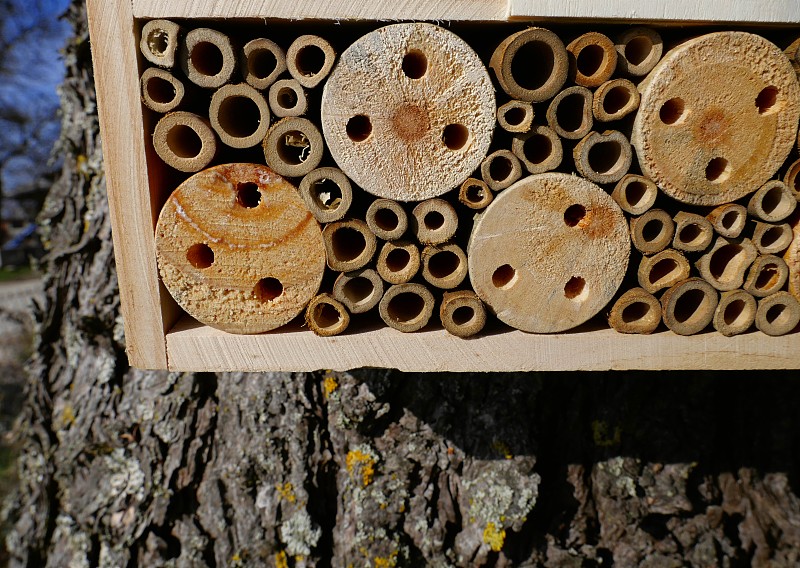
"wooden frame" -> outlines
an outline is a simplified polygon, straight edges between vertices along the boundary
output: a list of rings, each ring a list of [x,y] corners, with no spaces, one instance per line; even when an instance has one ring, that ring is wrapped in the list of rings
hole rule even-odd
[[[713,332],[685,338],[666,331],[649,336],[623,336],[609,329],[584,328],[568,333],[543,336],[514,331],[489,330],[480,337],[466,340],[451,336],[441,329],[406,335],[386,327],[330,338],[322,338],[296,327],[256,336],[230,335],[199,324],[183,315],[158,280],[153,231],[165,189],[153,160],[148,160],[144,135],[146,123],[139,100],[137,31],[139,19],[162,18],[393,19],[498,21],[565,18],[646,21],[715,22],[750,22],[760,24],[791,24],[800,22],[796,0],[734,0],[700,4],[695,0],[636,2],[629,0],[422,0],[415,2],[285,0],[88,0],[91,38],[112,225],[129,362],[137,368],[208,371],[238,370],[253,371],[273,370],[294,371],[378,366],[411,371],[497,371],[542,370],[800,368],[800,333],[772,339],[757,331],[729,339]]]

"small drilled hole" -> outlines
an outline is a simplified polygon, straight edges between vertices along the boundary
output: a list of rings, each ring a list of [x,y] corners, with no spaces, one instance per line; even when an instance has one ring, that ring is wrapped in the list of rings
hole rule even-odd
[[[625,186],[624,191],[625,199],[630,206],[635,207],[640,204],[643,199],[647,194],[647,185],[639,181],[633,181]]]
[[[320,209],[329,210],[334,210],[338,208],[342,200],[342,196],[341,189],[335,181],[325,178],[315,181],[312,185],[312,198],[314,202]]]
[[[304,162],[308,157],[311,152],[311,144],[308,138],[303,132],[295,130],[296,131],[290,131],[283,135],[279,141],[277,151],[279,158],[287,164],[292,165],[298,165]]]
[[[504,264],[495,270],[492,276],[492,283],[496,288],[505,289],[511,288],[516,283],[517,277],[516,271],[510,264]]]
[[[514,126],[520,125],[525,119],[527,114],[526,110],[520,107],[511,107],[504,112],[504,118],[507,124]]]
[[[549,137],[541,134],[536,134],[529,137],[523,144],[523,153],[526,159],[533,164],[541,164],[551,156],[553,151],[553,144]]]
[[[190,127],[182,124],[177,124],[168,131],[166,139],[166,143],[172,153],[180,158],[189,159],[198,156],[202,150],[203,146],[202,140],[196,131]]]
[[[366,240],[363,234],[358,230],[348,227],[341,227],[335,231],[331,237],[331,246],[333,254],[337,260],[344,262],[355,260],[366,250]]]
[[[402,71],[409,79],[420,79],[426,74],[428,67],[428,61],[426,55],[422,52],[418,50],[410,50],[404,57],[402,63]]]
[[[248,208],[254,208],[258,206],[261,200],[261,194],[258,186],[256,183],[248,182],[246,183],[239,183],[237,186],[236,193],[237,203],[243,207]]]
[[[477,184],[467,186],[465,194],[466,200],[474,204],[482,203],[486,198],[486,191],[482,186]]]
[[[622,145],[613,139],[608,141],[600,142],[593,145],[589,150],[587,158],[589,167],[595,172],[599,174],[609,174],[619,167],[623,159],[622,152]]]
[[[431,211],[424,215],[423,221],[424,227],[431,231],[439,230],[445,223],[445,219],[443,215],[438,211]]]
[[[224,61],[224,57],[219,47],[213,43],[204,41],[196,44],[192,50],[190,56],[191,63],[195,70],[202,75],[212,77],[218,75],[223,69]]]
[[[387,313],[392,320],[399,323],[406,323],[414,320],[422,315],[425,305],[423,298],[414,292],[401,292],[390,299],[387,308]]]
[[[628,89],[623,86],[615,86],[606,92],[602,105],[605,112],[610,115],[614,115],[624,109],[629,103],[631,99],[631,94]]]
[[[436,253],[429,258],[428,263],[428,268],[431,275],[435,278],[444,278],[456,272],[461,264],[461,259],[454,252],[445,250]]]
[[[473,320],[475,316],[475,312],[473,308],[469,306],[458,306],[453,312],[451,318],[453,323],[458,326],[463,326],[469,323]]]
[[[377,209],[374,215],[374,222],[382,230],[389,232],[396,230],[399,225],[399,218],[394,210],[387,208]]]
[[[150,50],[154,55],[163,56],[169,46],[169,35],[165,30],[159,29],[154,29],[148,34],[147,43]]]
[[[647,221],[642,229],[641,235],[643,240],[648,243],[653,242],[660,238],[665,229],[663,221],[659,219],[652,219]]]
[[[267,49],[261,49],[250,52],[247,63],[249,73],[258,79],[265,79],[276,69],[278,62],[274,53]]]
[[[707,180],[713,182],[720,183],[726,180],[730,174],[730,166],[727,159],[720,157],[716,157],[709,161],[705,173]]]
[[[731,325],[735,323],[740,323],[736,321],[744,314],[746,304],[742,299],[737,299],[730,302],[725,308],[723,314],[723,320],[726,325]]]
[[[601,46],[594,44],[589,44],[580,51],[577,57],[576,63],[577,69],[584,77],[591,77],[597,73],[602,67],[605,57],[605,52]]]
[[[778,319],[782,316],[785,310],[786,306],[783,304],[775,304],[768,309],[765,315],[766,321],[770,324],[775,324]]]
[[[577,299],[584,293],[586,282],[581,276],[574,276],[564,285],[564,294],[566,298],[573,300]]]
[[[282,108],[288,110],[295,108],[299,101],[298,96],[294,89],[287,87],[282,87],[278,92],[276,96],[277,104]]]
[[[630,323],[642,320],[650,313],[651,307],[648,303],[639,301],[634,301],[623,309],[621,316],[623,323]]]
[[[755,283],[755,287],[760,290],[765,290],[774,287],[778,281],[780,276],[777,265],[769,264],[762,268],[757,277]]]
[[[154,76],[147,81],[146,89],[150,99],[159,104],[166,104],[172,102],[175,98],[177,94],[174,85],[170,82],[160,77]]]
[[[625,57],[628,62],[634,65],[639,65],[645,61],[651,54],[653,47],[652,40],[647,36],[637,36],[633,38],[625,45],[624,52]]]
[[[305,45],[298,50],[295,59],[295,66],[302,76],[310,77],[320,73],[325,63],[325,53],[319,46],[313,45]]]
[[[686,244],[690,244],[696,240],[702,237],[703,233],[702,229],[699,224],[695,223],[691,223],[684,226],[680,231],[678,235],[678,239],[681,243]]]
[[[679,265],[673,258],[663,258],[654,264],[651,268],[648,278],[651,285],[656,283],[670,276],[675,271],[679,270]]]
[[[449,124],[444,128],[442,140],[449,149],[454,151],[459,150],[465,147],[469,139],[469,131],[463,124]]]
[[[586,210],[584,206],[580,204],[573,204],[566,209],[564,213],[564,221],[567,226],[573,227],[577,225],[585,218],[586,214]]]
[[[583,128],[585,124],[585,108],[588,102],[584,96],[579,93],[572,93],[563,98],[558,104],[556,111],[556,120],[559,126],[566,132],[576,132]]]
[[[342,317],[338,310],[332,305],[326,302],[320,302],[314,306],[313,318],[314,322],[322,329],[330,329],[336,327],[341,321]]]
[[[784,233],[783,229],[779,227],[772,227],[764,232],[761,237],[760,243],[762,247],[770,247],[776,244],[780,240]]]
[[[759,114],[766,114],[773,110],[777,102],[779,91],[777,87],[769,86],[761,90],[755,101]]]
[[[372,125],[369,117],[365,115],[356,115],[348,120],[346,127],[346,131],[349,138],[354,142],[361,142],[367,139],[372,132]]]
[[[674,307],[674,314],[675,320],[679,323],[684,323],[694,316],[702,306],[705,300],[705,293],[700,289],[690,289],[676,299]]]
[[[411,255],[407,250],[399,248],[390,250],[386,257],[386,267],[392,272],[399,272],[405,269],[409,264],[411,260]]]
[[[209,246],[203,243],[199,243],[191,246],[187,252],[187,259],[192,266],[199,269],[209,268],[214,262],[214,252]]]
[[[678,97],[667,100],[661,107],[659,114],[661,121],[665,124],[670,125],[678,123],[684,115],[685,111],[685,105],[684,100]]]
[[[257,298],[261,301],[271,301],[279,297],[283,292],[283,285],[278,279],[271,277],[260,279],[256,285],[254,291]]]
[[[496,156],[491,160],[489,168],[489,175],[491,179],[497,182],[503,182],[512,175],[513,167],[511,160],[504,156]]]
[[[345,283],[342,290],[345,297],[353,304],[359,304],[364,302],[371,297],[375,290],[375,286],[371,280],[363,276],[359,276],[351,279]]]

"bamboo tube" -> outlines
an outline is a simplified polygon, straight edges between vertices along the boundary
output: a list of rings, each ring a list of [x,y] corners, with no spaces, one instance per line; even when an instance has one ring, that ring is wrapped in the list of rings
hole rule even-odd
[[[502,321],[518,329],[536,333],[549,333],[563,331],[584,323],[603,309],[614,296],[624,277],[629,261],[630,241],[624,215],[607,193],[597,186],[578,176],[556,173],[547,173],[525,178],[500,194],[475,222],[468,249],[470,279],[476,293]]]
[[[631,174],[626,174],[616,185],[611,194],[612,197],[622,210],[632,215],[638,216],[643,214],[651,208],[655,203],[658,193],[658,188],[652,181],[642,176]]]
[[[450,333],[458,337],[466,338],[477,334],[484,328],[486,321],[486,311],[483,303],[472,290],[461,290],[459,291],[445,292],[440,307],[440,319],[445,329]]]
[[[384,295],[379,304],[379,313],[384,322],[391,327],[402,332],[412,332],[420,330],[428,323],[433,312],[435,302],[432,294],[424,285],[416,283],[406,283],[391,286]]]
[[[631,142],[635,148],[643,174],[654,181],[666,194],[682,202],[702,206],[713,206],[738,200],[771,179],[786,158],[795,143],[800,112],[800,88],[796,75],[782,52],[766,39],[749,33],[732,31],[711,33],[685,42],[668,53],[640,86],[641,102],[633,124]],[[726,101],[713,104],[708,101]]]
[[[567,45],[566,49],[569,54],[569,61],[570,67],[569,76],[578,85],[589,87],[597,87],[609,80],[616,68],[618,58],[614,43],[606,35],[596,32],[586,32]]]
[[[794,236],[793,240],[784,254],[783,257],[789,268],[789,272],[788,291],[800,300],[800,215],[794,215],[791,220],[791,224]]]
[[[289,74],[304,87],[313,88],[320,84],[329,74],[333,68],[336,57],[335,51],[328,41],[316,35],[303,35],[293,41],[286,53],[286,62]]]
[[[425,245],[432,244],[438,244],[448,241],[455,233],[458,226],[458,218],[454,208],[444,200],[438,199],[430,199],[420,203],[414,207],[410,221],[412,231],[420,243]]]
[[[316,126],[310,121],[304,118],[294,117],[282,119],[270,127],[263,141],[263,148],[267,165],[281,175],[289,177],[302,177],[318,167],[324,153],[324,144],[322,135]]]
[[[518,180],[522,175],[522,167],[518,158],[509,150],[505,149],[501,149],[494,152],[487,156],[485,160],[481,163],[480,171],[483,180],[492,191],[499,191],[508,187]]]
[[[709,283],[702,279],[694,277],[685,280],[675,285],[666,291],[661,298],[663,321],[672,332],[681,335],[691,335],[701,332],[712,322],[719,299],[719,294]]]
[[[268,97],[270,107],[275,115],[281,118],[286,117],[303,116],[308,110],[308,101],[304,90],[300,83],[293,79],[283,79],[277,81],[269,88]]]
[[[484,181],[474,178],[468,178],[461,186],[459,193],[459,201],[471,209],[478,210],[483,209],[489,205],[493,199],[493,193]]]
[[[729,337],[743,333],[749,329],[754,324],[757,308],[757,303],[754,297],[742,289],[722,293],[712,321],[714,328],[722,335]]]
[[[175,54],[177,49],[180,30],[179,24],[166,20],[152,20],[144,24],[141,34],[140,49],[145,59],[160,67],[169,68],[173,68],[175,61]]]
[[[261,164],[228,164],[210,168],[187,179],[172,194],[160,212],[155,234],[156,255],[162,281],[178,304],[191,316],[203,323],[233,333],[259,333],[280,327],[300,314],[317,292],[325,270],[325,250],[320,229],[293,186]]]
[[[613,79],[602,84],[594,93],[592,103],[592,110],[594,118],[599,121],[604,122],[619,120],[639,109],[640,97],[639,92],[635,85],[627,79]]]
[[[703,251],[711,245],[714,235],[714,229],[710,222],[704,217],[697,214],[680,211],[673,219],[676,226],[672,245],[675,249],[688,252],[698,252]]]
[[[202,170],[213,160],[217,152],[217,139],[208,121],[204,118],[188,112],[178,111],[166,115],[159,120],[155,127],[153,134],[153,145],[157,154],[165,163],[179,171],[190,173]]]
[[[329,167],[323,167],[311,171],[300,181],[299,192],[310,211],[319,223],[329,223],[341,220],[346,216],[350,209],[353,199],[352,187],[349,180],[340,169]]]
[[[387,199],[376,199],[369,207],[366,214],[366,222],[372,232],[379,238],[389,241],[399,239],[406,233],[409,223],[408,216],[402,206],[395,201]]]
[[[755,319],[755,326],[762,332],[771,336],[780,336],[794,331],[800,321],[800,305],[795,297],[788,293],[782,291],[762,299],[758,303],[758,307]]]
[[[149,68],[144,71],[141,78],[142,98],[143,103],[149,108],[154,111],[163,114],[171,111],[178,107],[182,101],[185,93],[185,89],[183,83],[166,70],[155,68]]]
[[[340,274],[335,281],[333,287],[333,297],[344,305],[347,310],[354,315],[366,312],[377,306],[384,293],[384,285],[383,281],[375,270],[370,268],[367,268]]]
[[[648,255],[657,253],[670,246],[674,235],[674,223],[670,215],[662,209],[650,209],[640,216],[631,218],[630,223],[630,232],[633,245],[642,253]]]
[[[784,182],[777,180],[771,180],[759,188],[753,195],[749,201],[747,209],[749,214],[763,221],[774,223],[783,221],[793,213],[797,205],[797,200]]]
[[[343,304],[335,299],[330,295],[325,292],[314,297],[308,304],[305,315],[305,321],[310,330],[320,337],[328,337],[338,335],[344,332],[350,324],[350,316]]]
[[[760,222],[756,222],[752,240],[759,253],[764,254],[778,254],[786,250],[792,242],[794,235],[791,227],[788,223],[778,224],[772,224]]]
[[[733,203],[728,203],[717,207],[709,213],[706,217],[712,225],[715,231],[721,236],[732,239],[738,238],[746,224],[747,218],[747,211],[745,207],[741,205]]]
[[[670,288],[679,282],[689,278],[691,269],[689,262],[681,252],[670,249],[666,249],[652,256],[643,256],[638,269],[637,274],[639,284],[646,292],[653,294],[665,288]]]
[[[573,156],[576,168],[582,176],[596,183],[605,184],[618,182],[629,171],[632,160],[632,152],[630,144],[627,139],[620,131],[610,130],[601,134],[597,132],[591,132],[579,141],[573,150]]]
[[[642,288],[633,288],[622,294],[613,305],[608,316],[609,325],[619,333],[636,334],[651,334],[656,330],[661,322],[662,308],[657,298]]]
[[[787,264],[780,258],[774,255],[758,256],[751,266],[743,286],[743,289],[758,298],[767,296],[775,293],[782,289],[787,282],[789,271]]]
[[[490,65],[502,89],[512,98],[530,102],[541,102],[551,98],[561,89],[567,78],[569,66],[567,51],[562,41],[551,31],[540,28],[529,28],[510,35],[496,48],[490,60]]]
[[[746,271],[756,258],[757,252],[751,241],[747,239],[732,241],[719,236],[712,248],[697,261],[696,265],[702,277],[718,290],[723,291],[733,290],[742,286]]]
[[[385,242],[380,252],[376,264],[377,271],[383,280],[390,284],[403,284],[409,282],[418,273],[421,266],[421,259],[419,249],[414,243],[404,240]]]
[[[529,132],[515,136],[512,141],[512,151],[529,173],[534,174],[544,173],[555,169],[560,165],[563,158],[563,149],[561,140],[554,130],[546,126],[536,125]]]
[[[223,86],[214,92],[210,103],[209,116],[211,124],[222,142],[230,147],[239,149],[254,147],[263,141],[269,128],[270,116],[268,104],[262,95],[254,88],[247,84],[243,83],[234,85],[230,84]]]
[[[376,251],[377,245],[375,236],[369,229],[365,222],[357,219],[339,221],[326,225],[322,232],[326,251],[327,263],[330,269],[339,272],[351,272],[362,268],[370,262]]]
[[[623,32],[616,40],[616,49],[618,53],[618,69],[624,74],[636,77],[646,76],[660,60],[663,53],[663,43],[661,37],[655,30],[645,27],[634,27]]]
[[[390,25],[371,32],[359,39],[343,52],[324,88],[321,109],[322,126],[332,157],[356,184],[375,196],[403,201],[419,201],[439,196],[457,187],[474,172],[488,152],[496,121],[495,91],[488,73],[477,54],[462,39],[445,29],[428,23],[417,22]]]
[[[521,133],[528,132],[532,125],[534,117],[534,110],[532,104],[528,102],[516,100],[512,100],[498,107],[497,114],[497,119],[500,126],[505,130],[512,133]]]
[[[428,283],[437,288],[451,290],[459,286],[468,275],[468,266],[467,257],[463,250],[458,245],[451,243],[447,243],[439,245],[427,245],[422,252],[422,276]]]
[[[240,62],[241,74],[246,83],[259,90],[264,90],[269,88],[287,68],[285,51],[270,39],[258,38],[250,41],[243,47]]]
[[[546,113],[546,119],[550,127],[560,136],[567,139],[576,140],[583,138],[591,131],[593,125],[592,108],[593,95],[587,88],[579,86],[572,86],[558,93],[548,106]]]
[[[236,58],[229,36],[209,28],[197,28],[187,33],[180,52],[180,61],[182,70],[190,81],[201,87],[215,89],[220,87],[229,81],[236,66]]]
[[[788,188],[793,194],[796,200],[800,202],[800,160],[797,160],[790,165],[784,177],[784,182]]]

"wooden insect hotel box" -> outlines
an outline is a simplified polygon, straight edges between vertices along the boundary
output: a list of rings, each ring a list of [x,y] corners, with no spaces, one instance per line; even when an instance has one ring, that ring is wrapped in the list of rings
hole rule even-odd
[[[795,0],[704,2],[693,0],[421,0],[414,2],[315,0],[89,0],[90,29],[116,258],[129,361],[136,367],[178,370],[303,370],[383,367],[414,371],[480,371],[658,369],[800,369],[800,141],[800,11]]]

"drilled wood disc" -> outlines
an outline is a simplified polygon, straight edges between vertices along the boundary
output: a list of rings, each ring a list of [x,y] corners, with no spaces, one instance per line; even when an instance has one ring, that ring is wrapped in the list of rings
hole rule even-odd
[[[475,223],[468,250],[470,278],[475,292],[497,315],[500,320],[523,331],[546,333],[563,331],[581,324],[599,312],[614,296],[626,272],[630,250],[630,240],[626,222],[621,209],[601,188],[583,178],[559,173],[546,173],[525,178],[499,194]]]
[[[632,138],[643,173],[676,200],[697,205],[716,205],[736,200],[752,192],[773,176],[788,155],[795,140],[800,109],[800,89],[797,78],[788,59],[775,45],[757,35],[741,32],[717,32],[691,40],[670,51],[638,88],[642,92],[640,109],[636,116]]]
[[[440,195],[458,186],[479,166],[489,147],[495,123],[494,89],[485,67],[473,50],[456,35],[440,27],[425,23],[388,25],[362,37],[345,50],[325,86],[321,109],[323,131],[332,155],[343,171],[360,186],[374,195],[404,201],[422,200]]]
[[[233,333],[259,333],[279,327],[298,315],[318,290],[325,266],[325,252],[320,228],[293,186],[265,166],[253,164],[228,164],[214,167],[192,176],[175,190],[162,209],[156,228],[157,257],[162,280],[172,296],[188,314],[205,324]]]

